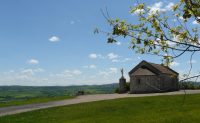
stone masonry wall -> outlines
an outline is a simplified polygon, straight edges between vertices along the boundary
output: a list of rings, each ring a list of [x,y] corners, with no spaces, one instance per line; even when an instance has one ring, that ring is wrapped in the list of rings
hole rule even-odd
[[[161,92],[170,91],[174,91],[178,90],[178,81],[177,77],[173,77],[168,75],[153,75],[151,76],[131,76],[130,81],[130,93],[146,93]]]

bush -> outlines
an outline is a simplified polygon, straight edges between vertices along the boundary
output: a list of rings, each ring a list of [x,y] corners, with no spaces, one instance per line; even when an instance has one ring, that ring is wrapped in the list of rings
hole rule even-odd
[[[130,82],[127,82],[126,85],[127,92],[128,91],[130,90]]]
[[[200,84],[197,82],[181,82],[183,83],[179,83],[180,87],[180,89],[192,89],[193,90],[200,89]]]
[[[119,93],[119,88],[116,88],[114,92],[117,93]]]

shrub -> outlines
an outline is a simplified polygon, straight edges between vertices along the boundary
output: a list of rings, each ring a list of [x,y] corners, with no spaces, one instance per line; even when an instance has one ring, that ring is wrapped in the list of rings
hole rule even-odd
[[[196,82],[182,82],[184,83],[179,83],[180,87],[180,89],[190,89],[195,90],[196,89],[200,89],[200,83]]]
[[[130,90],[130,82],[127,82],[126,85],[127,92],[128,91]]]
[[[119,93],[119,88],[116,88],[114,92],[117,93]]]

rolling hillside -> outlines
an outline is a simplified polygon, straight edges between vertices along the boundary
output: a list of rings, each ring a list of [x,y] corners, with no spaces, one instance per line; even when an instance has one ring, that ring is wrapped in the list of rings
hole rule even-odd
[[[30,86],[0,86],[0,104],[14,101],[21,101],[29,99],[38,98],[57,97],[70,96],[74,96],[79,91],[83,91],[87,93],[87,94],[108,93],[114,93],[114,91],[118,86],[118,84],[109,84],[105,85],[92,85],[74,86],[48,86],[44,87]]]

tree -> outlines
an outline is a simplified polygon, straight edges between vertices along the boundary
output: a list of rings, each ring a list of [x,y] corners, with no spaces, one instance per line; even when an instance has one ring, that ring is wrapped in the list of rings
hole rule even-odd
[[[199,30],[198,26],[191,28],[187,25],[193,21],[198,25],[200,22],[200,0],[181,0],[176,4],[171,3],[168,7],[170,7],[172,11],[171,12],[167,12],[164,10],[157,9],[153,9],[144,3],[139,3],[135,6],[131,7],[130,14],[136,15],[138,19],[138,23],[129,23],[125,20],[119,19],[120,18],[114,19],[110,18],[108,12],[102,12],[107,21],[112,28],[112,32],[107,32],[100,30],[96,29],[95,32],[103,32],[107,34],[108,38],[107,43],[116,43],[118,38],[118,37],[122,37],[126,38],[131,39],[130,47],[138,53],[143,54],[147,54],[161,56],[163,60],[163,64],[167,66],[171,63],[177,58],[181,56],[186,53],[191,53],[191,57],[190,59],[191,61],[193,56],[196,52],[200,52],[200,47]],[[187,77],[189,77],[189,73]]]
[[[182,2],[186,3],[184,4],[183,13],[183,17],[186,19],[192,17],[194,17],[198,23],[199,21],[200,23],[200,17],[199,19],[200,13],[200,0],[183,0],[180,2],[184,3]]]

